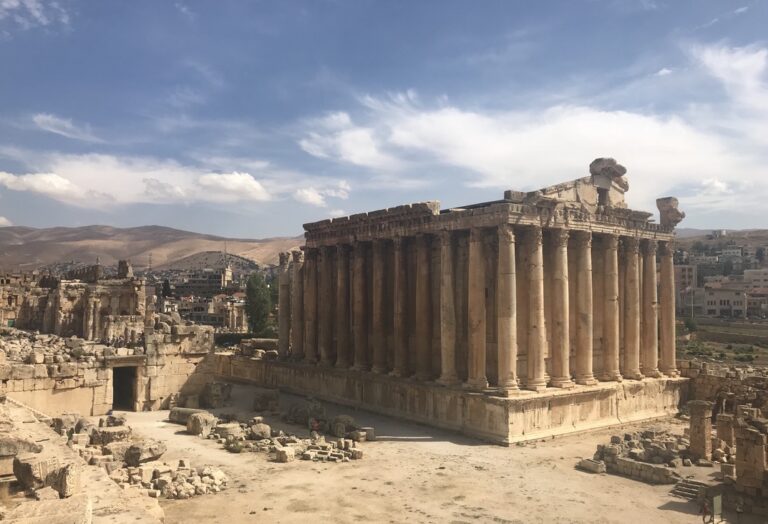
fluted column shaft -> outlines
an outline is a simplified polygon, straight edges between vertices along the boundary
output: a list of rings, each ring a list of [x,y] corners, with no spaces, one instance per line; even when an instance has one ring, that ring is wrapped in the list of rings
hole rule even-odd
[[[284,359],[288,356],[290,345],[291,318],[290,303],[290,277],[288,264],[289,260],[289,253],[280,253],[279,258],[278,281],[278,355],[280,359]],[[230,323],[230,326],[235,327],[235,323]]]
[[[451,231],[445,230],[440,233],[441,249],[440,300],[441,374],[438,383],[445,385],[453,385],[459,382],[456,370],[455,354],[456,346],[456,326],[454,288],[453,236]]]
[[[291,357],[300,361],[304,356],[304,254],[300,249],[292,252],[293,261],[292,280],[292,288],[291,307],[292,311],[291,320]]]
[[[552,354],[551,358],[552,372],[551,385],[555,387],[568,388],[573,387],[574,383],[571,379],[570,368],[570,332],[568,253],[568,246],[569,232],[564,229],[555,229],[552,234],[554,276],[552,288],[553,295],[552,300],[553,327],[552,340]]]
[[[643,326],[642,373],[649,377],[660,377],[659,365],[658,324],[658,307],[656,261],[657,243],[653,240],[647,240],[644,245],[643,256]]]
[[[642,379],[643,377],[640,371],[640,296],[639,261],[639,242],[637,238],[628,237],[623,240],[626,246],[625,253],[626,258],[625,311],[625,362],[624,377],[632,379]]]
[[[505,224],[498,227],[498,260],[496,298],[498,323],[497,328],[498,363],[498,387],[503,392],[518,390],[517,367],[518,346],[517,339],[517,301],[515,251],[515,236],[511,225]]]
[[[373,364],[372,371],[375,373],[387,373],[386,341],[384,329],[385,314],[384,305],[385,291],[384,287],[385,273],[384,240],[376,240],[373,242],[372,273],[373,282],[372,293],[372,325],[373,335],[372,339],[373,347]]]
[[[431,277],[430,264],[431,260],[430,245],[430,237],[425,234],[418,234],[416,238],[417,247],[416,258],[417,265],[416,278],[416,357],[417,361],[416,378],[423,381],[432,380],[431,360],[432,338],[432,306],[430,281]]]
[[[590,232],[580,232],[576,243],[577,249],[577,316],[576,381],[580,385],[593,385],[597,383],[593,373],[593,342],[594,338],[593,327],[594,323],[593,304],[592,246],[592,236]]]
[[[488,387],[486,372],[486,314],[485,291],[485,260],[483,238],[483,230],[476,228],[470,229],[468,271],[468,374],[467,387],[480,390]]]
[[[393,296],[394,308],[394,321],[393,325],[395,349],[394,368],[392,372],[394,376],[403,377],[409,375],[408,354],[408,339],[406,314],[407,310],[407,268],[404,245],[404,238],[396,237],[393,242],[394,256],[394,292]]]
[[[671,242],[665,242],[661,244],[660,273],[660,303],[661,307],[660,336],[661,364],[661,371],[666,375],[672,377],[680,376],[676,366],[675,327],[675,308],[673,247]]]
[[[604,250],[604,312],[603,327],[604,331],[603,338],[603,367],[601,380],[608,381],[622,381],[620,370],[620,323],[619,290],[618,245],[618,235],[608,235],[603,238]]]
[[[539,391],[546,388],[546,337],[544,291],[544,273],[542,228],[533,226],[528,233],[528,243],[529,263],[528,267],[529,301],[529,312],[527,370],[527,377],[525,388],[530,390]]]
[[[314,248],[306,249],[304,302],[305,310],[305,327],[304,360],[312,365],[318,361],[318,352],[317,337],[318,333],[317,304],[317,294],[318,288],[317,284],[318,262],[318,250]]]
[[[335,317],[336,325],[336,359],[335,366],[338,368],[348,368],[350,365],[350,323],[349,302],[350,298],[349,287],[350,272],[349,261],[349,245],[339,244],[337,248],[336,262],[337,276],[336,299],[336,313]]]
[[[353,369],[360,371],[365,371],[369,369],[367,354],[368,347],[366,273],[365,254],[366,245],[361,242],[355,242],[353,250],[354,254],[353,269],[353,325],[354,347],[354,362]]]
[[[321,365],[329,367],[333,365],[333,310],[332,306],[333,298],[335,294],[332,289],[332,252],[333,248],[329,246],[322,246],[320,249],[320,258],[318,268],[318,302],[322,303],[322,307],[318,306],[319,325],[318,326],[318,345]]]

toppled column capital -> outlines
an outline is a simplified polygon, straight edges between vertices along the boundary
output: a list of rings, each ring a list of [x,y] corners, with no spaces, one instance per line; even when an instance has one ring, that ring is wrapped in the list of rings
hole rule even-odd
[[[590,163],[589,169],[590,173],[594,179],[602,179],[614,183],[624,191],[629,190],[629,184],[624,176],[627,172],[627,169],[612,158],[597,158]]]
[[[673,228],[686,217],[685,213],[678,209],[679,202],[677,198],[673,197],[663,197],[656,200],[660,215],[660,224],[665,227],[669,227]]]

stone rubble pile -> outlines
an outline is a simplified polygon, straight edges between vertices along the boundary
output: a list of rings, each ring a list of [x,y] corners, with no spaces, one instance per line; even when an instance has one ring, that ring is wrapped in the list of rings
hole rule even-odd
[[[648,429],[646,430],[611,436],[610,444],[597,446],[597,450],[592,459],[585,459],[579,462],[577,467],[583,470],[597,473],[605,472],[623,475],[654,484],[675,484],[682,478],[674,469],[683,466],[690,466],[692,462],[688,452],[690,444],[690,440],[683,436],[672,435],[668,431],[659,429]]]
[[[195,496],[217,493],[227,488],[228,478],[220,469],[207,466],[193,468],[189,460],[183,459],[175,463],[153,462],[133,467],[120,468],[113,471],[109,475],[112,480],[124,487],[135,487],[147,495],[154,498],[185,499]]]
[[[157,462],[166,451],[166,446],[163,442],[152,439],[139,439],[134,436],[123,415],[101,417],[96,423],[75,413],[69,413],[53,419],[52,425],[55,431],[68,437],[68,445],[79,453],[88,464],[104,468],[112,480],[124,487],[135,487],[148,496],[181,499],[218,492],[226,488],[227,477],[221,470],[207,466],[192,468],[188,460],[182,460],[175,464]]]

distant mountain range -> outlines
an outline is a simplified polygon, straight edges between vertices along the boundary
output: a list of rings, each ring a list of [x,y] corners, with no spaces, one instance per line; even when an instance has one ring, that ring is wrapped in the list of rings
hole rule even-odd
[[[135,268],[142,269],[148,266],[151,253],[153,267],[173,268],[177,263],[184,267],[194,268],[206,263],[206,259],[221,258],[221,253],[212,256],[212,252],[225,252],[261,264],[277,264],[279,252],[289,250],[303,244],[303,237],[256,239],[232,239],[180,230],[161,226],[146,226],[131,228],[123,228],[95,225],[93,226],[44,228],[40,229],[20,226],[0,227],[0,269],[6,271],[22,269],[29,270],[65,262],[92,264],[98,259],[106,266],[115,265],[119,259],[129,259]]]

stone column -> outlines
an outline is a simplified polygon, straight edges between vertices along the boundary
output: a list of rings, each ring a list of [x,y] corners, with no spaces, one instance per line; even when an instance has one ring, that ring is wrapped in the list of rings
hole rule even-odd
[[[288,356],[290,344],[290,323],[291,319],[290,310],[290,295],[289,258],[289,253],[285,252],[279,254],[278,285],[278,354],[279,358],[284,360]]]
[[[415,317],[416,333],[416,358],[417,362],[416,379],[423,381],[428,381],[432,379],[431,362],[432,336],[432,306],[430,281],[431,277],[430,267],[431,257],[429,236],[425,234],[418,234],[416,238],[417,245],[416,260],[417,265],[416,284],[416,313]]]
[[[618,245],[618,235],[607,235],[603,238],[604,250],[604,268],[605,274],[604,283],[603,354],[603,367],[601,381],[622,381],[620,370],[620,323],[619,290]]]
[[[555,387],[570,388],[574,386],[570,372],[570,368],[569,291],[568,256],[568,244],[569,232],[564,229],[553,229],[552,234],[553,260],[554,274],[552,289],[553,294],[552,299],[552,353],[551,357],[552,371],[551,385]]]
[[[526,389],[537,391],[546,390],[546,381],[545,354],[547,341],[546,337],[544,291],[543,235],[541,227],[536,226],[529,229],[528,242],[529,264],[528,270],[529,288],[529,324]]]
[[[349,246],[345,244],[337,244],[336,264],[337,276],[336,299],[336,358],[335,367],[340,368],[349,368],[351,359],[350,350],[350,343],[349,282],[350,273],[349,262]]]
[[[641,380],[643,376],[640,371],[640,293],[639,270],[639,240],[634,237],[628,237],[624,239],[626,258],[626,276],[625,291],[626,295],[625,306],[625,362],[624,377],[632,379]]]
[[[517,336],[517,300],[515,254],[515,236],[512,226],[508,224],[498,226],[498,262],[496,296],[498,324],[497,329],[498,363],[498,387],[500,391],[507,393],[519,389],[517,375],[517,356],[518,351]]]
[[[655,240],[647,240],[644,245],[643,256],[643,328],[642,373],[648,377],[658,378],[662,376],[658,367],[659,358],[658,331],[658,303],[657,292],[656,259],[657,244]]]
[[[304,314],[305,324],[304,360],[311,364],[316,364],[318,359],[317,334],[318,323],[317,318],[318,309],[317,296],[318,249],[314,248],[307,248],[305,254],[306,258],[304,270],[305,274],[304,304],[305,310]]]
[[[441,247],[440,301],[441,353],[441,375],[437,383],[448,386],[459,383],[456,367],[456,324],[454,294],[454,272],[453,249],[453,239],[451,231],[445,230],[440,233]]]
[[[375,373],[387,373],[387,363],[385,331],[385,313],[384,308],[385,304],[385,271],[384,240],[373,240],[372,279],[373,279],[372,294],[372,325],[373,335],[372,339],[373,347],[373,362],[372,371]]]
[[[485,272],[486,264],[484,252],[483,233],[478,227],[470,229],[468,271],[468,374],[467,387],[478,390],[488,388],[488,383],[486,375],[486,314],[485,291]]]
[[[354,353],[354,362],[353,369],[359,371],[367,371],[369,367],[367,356],[368,339],[367,318],[366,283],[365,244],[356,240],[353,250],[354,254],[353,269],[353,315]]]
[[[291,320],[291,357],[300,361],[304,356],[304,255],[303,251],[297,250],[292,251],[293,263],[292,275]]]
[[[688,406],[690,415],[690,445],[689,450],[693,459],[700,459],[711,460],[712,444],[712,413],[713,403],[708,401],[698,400],[688,402]]]
[[[335,248],[331,246],[322,246],[320,249],[320,258],[318,266],[318,307],[317,305],[319,319],[318,330],[318,345],[320,361],[320,365],[327,367],[333,367],[333,305],[334,290],[332,289],[333,279],[332,254]]]
[[[408,339],[406,314],[407,310],[407,280],[406,275],[407,267],[403,237],[394,237],[393,245],[394,253],[394,291],[393,295],[394,317],[393,327],[395,348],[393,376],[404,377],[409,375],[408,358]]]
[[[577,256],[577,274],[576,291],[577,295],[576,358],[576,383],[583,385],[593,385],[598,383],[593,374],[593,320],[594,313],[592,271],[592,234],[588,232],[580,232],[576,238]]]
[[[724,441],[729,446],[735,445],[734,416],[731,414],[719,413],[716,418],[716,430],[717,438]]]
[[[670,377],[676,377],[680,375],[676,367],[675,316],[675,291],[673,257],[674,250],[671,242],[663,242],[660,246],[660,281],[660,304],[661,308],[660,319],[660,328],[661,372]]]

